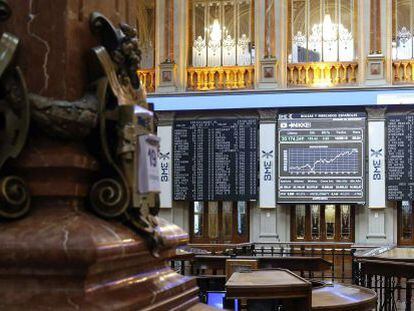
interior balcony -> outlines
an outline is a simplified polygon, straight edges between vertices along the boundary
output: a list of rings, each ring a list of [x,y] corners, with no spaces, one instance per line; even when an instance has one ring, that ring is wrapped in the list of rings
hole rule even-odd
[[[138,70],[137,73],[142,85],[146,91],[146,93],[154,93],[155,91],[155,69],[141,69],[143,70]]]
[[[319,87],[342,86],[351,86],[356,85],[358,72],[358,62],[308,62],[306,63],[296,63],[288,64],[287,71],[288,87]]]
[[[233,66],[211,67],[191,67],[187,68],[187,86],[188,90],[197,91],[210,91],[227,89],[225,90],[240,89],[250,89],[254,88],[254,66]]]
[[[414,82],[414,59],[408,59],[406,60],[394,60],[392,65],[393,71],[393,83],[396,84],[413,84]]]

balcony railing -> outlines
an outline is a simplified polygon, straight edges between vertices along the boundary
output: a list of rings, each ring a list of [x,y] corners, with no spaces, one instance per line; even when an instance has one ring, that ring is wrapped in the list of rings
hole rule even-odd
[[[145,69],[141,70],[138,70],[137,73],[141,82],[147,93],[151,93],[155,92],[155,69]]]
[[[188,89],[198,91],[207,91],[229,89],[242,89],[253,88],[254,80],[253,81],[254,66],[233,66],[231,67],[191,67],[187,69],[188,79]]]
[[[403,84],[414,83],[414,59],[412,60],[405,60],[393,61],[393,65],[394,83],[397,84]]]
[[[336,62],[332,63],[328,62],[318,62],[316,63],[300,63],[288,64],[288,82],[289,86],[294,87],[306,86],[309,87],[322,87],[346,85],[351,85],[356,83],[358,64],[357,62]]]

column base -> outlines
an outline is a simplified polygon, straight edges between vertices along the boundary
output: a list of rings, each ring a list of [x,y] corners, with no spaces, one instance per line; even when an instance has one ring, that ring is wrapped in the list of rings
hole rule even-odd
[[[159,65],[159,84],[156,89],[158,93],[168,93],[175,92],[177,91],[176,80],[176,64],[173,62],[164,62]]]
[[[277,63],[278,63],[276,59],[274,58],[265,58],[260,61],[260,77],[258,85],[258,89],[272,89],[277,88]]]
[[[380,54],[373,54],[367,56],[367,71],[365,85],[371,86],[375,86],[386,85],[387,83],[385,77],[384,71],[385,61],[384,55]]]

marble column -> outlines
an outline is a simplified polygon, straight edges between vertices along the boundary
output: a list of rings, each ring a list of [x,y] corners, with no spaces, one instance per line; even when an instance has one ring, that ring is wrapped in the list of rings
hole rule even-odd
[[[356,213],[356,221],[357,243],[363,243],[382,244],[393,243],[394,233],[394,208],[388,208],[388,204],[386,200],[386,190],[385,177],[386,173],[385,162],[386,145],[385,142],[385,109],[381,108],[367,108],[368,118],[368,165],[367,184],[368,194],[366,207],[358,207]]]
[[[260,120],[260,131],[259,150],[260,156],[259,160],[260,164],[259,171],[259,200],[252,208],[251,213],[252,217],[251,222],[251,237],[252,241],[271,242],[279,241],[278,224],[278,216],[279,212],[276,206],[276,186],[277,172],[276,149],[276,131],[277,109],[270,109],[268,110],[259,110]]]
[[[264,0],[264,6],[261,12],[262,12],[264,18],[259,19],[257,22],[258,23],[263,19],[264,27],[264,31],[260,35],[260,41],[262,41],[263,51],[260,55],[262,55],[260,58],[260,74],[259,79],[258,88],[273,88],[277,87],[277,64],[275,43],[276,39],[276,7],[276,0]]]
[[[382,0],[370,0],[369,7],[370,7],[369,14],[369,52],[367,56],[366,83],[368,85],[382,85],[386,83],[385,76],[385,58],[383,53],[382,40],[382,16],[385,16],[384,11],[382,11]]]
[[[157,113],[159,121],[157,132],[157,135],[161,138],[160,145],[160,152],[159,156],[161,184],[160,205],[161,209],[166,208],[172,208],[173,200],[172,196],[173,160],[172,136],[174,117],[174,113],[166,112]]]
[[[177,76],[175,58],[175,46],[174,42],[175,26],[175,9],[174,0],[157,0],[157,6],[157,26],[162,27],[163,31],[158,33],[158,35],[162,35],[159,40],[161,44],[160,48],[162,52],[161,51],[158,68],[157,92],[164,93],[173,92],[177,90],[176,85],[176,80]]]
[[[103,310],[174,309],[185,310],[198,302],[198,289],[195,281],[178,274],[170,269],[167,261],[176,255],[176,247],[188,241],[188,235],[181,229],[159,218],[153,218],[154,224],[147,225],[160,233],[160,244],[151,240],[145,230],[139,231],[137,226],[129,228],[119,219],[104,220],[92,212],[89,196],[91,187],[98,175],[104,173],[105,162],[102,158],[104,152],[97,146],[102,136],[91,136],[89,140],[70,136],[65,139],[50,135],[57,128],[74,127],[69,120],[72,112],[81,109],[88,110],[93,116],[97,109],[96,101],[67,102],[78,99],[91,89],[89,75],[96,72],[88,69],[94,59],[89,57],[92,48],[102,44],[98,37],[93,35],[90,28],[90,13],[97,11],[108,17],[114,25],[124,21],[133,25],[136,20],[135,0],[61,0],[32,0],[28,1],[9,1],[13,13],[11,19],[0,24],[0,33],[7,31],[20,39],[19,52],[15,62],[22,69],[29,91],[57,101],[47,101],[40,107],[32,102],[32,126],[23,151],[15,161],[6,164],[6,168],[26,181],[31,195],[30,213],[22,219],[12,221],[0,220],[0,310]],[[109,187],[99,194],[106,198],[124,196],[115,190],[115,196]],[[52,131],[41,131],[40,124],[48,124]],[[156,215],[156,208],[147,203],[146,208]],[[114,178],[114,172],[106,171],[107,179]],[[106,129],[111,137],[117,137],[113,130]],[[156,252],[151,246],[151,242],[160,246]],[[50,119],[38,112],[43,109]],[[112,96],[111,103],[117,103]],[[2,166],[1,177],[5,173]]]

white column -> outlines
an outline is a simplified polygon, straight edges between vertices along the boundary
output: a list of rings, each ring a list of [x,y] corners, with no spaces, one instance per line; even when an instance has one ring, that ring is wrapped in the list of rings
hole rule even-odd
[[[386,195],[385,176],[386,172],[385,165],[385,119],[368,119],[368,140],[369,144],[368,153],[368,159],[369,163],[368,168],[368,187],[369,191],[368,200],[368,208],[386,208]]]
[[[159,115],[160,123],[157,128],[157,134],[160,138],[159,166],[160,172],[161,191],[160,196],[160,208],[173,208],[172,187],[172,182],[173,178],[172,171],[173,160],[172,141],[172,137],[173,123],[174,113],[164,113]]]
[[[276,208],[276,178],[277,174],[276,148],[276,130],[277,110],[259,110],[260,119],[259,132],[259,159],[260,163],[259,172],[259,199],[256,206],[252,207],[251,212],[251,241],[264,242],[275,242],[279,241],[278,224],[278,211]]]
[[[394,237],[394,213],[392,208],[387,208],[385,176],[386,172],[385,163],[385,154],[386,150],[385,139],[385,109],[374,109],[367,109],[368,115],[368,162],[367,185],[368,192],[366,208],[362,207],[356,212],[356,243],[362,243],[385,244],[393,243]]]
[[[276,160],[275,162],[276,154],[276,126],[275,121],[272,123],[260,123],[260,139],[259,160],[260,164],[259,175],[259,207],[264,208],[276,208]]]

